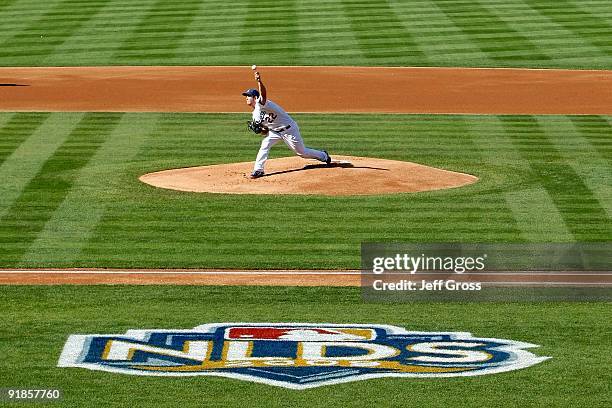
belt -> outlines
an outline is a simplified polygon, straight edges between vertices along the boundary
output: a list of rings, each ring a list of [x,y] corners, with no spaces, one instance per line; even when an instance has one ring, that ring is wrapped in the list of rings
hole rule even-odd
[[[271,130],[275,132],[281,132],[287,130],[291,128],[291,125],[286,125],[288,126],[277,127],[279,128],[271,129]]]

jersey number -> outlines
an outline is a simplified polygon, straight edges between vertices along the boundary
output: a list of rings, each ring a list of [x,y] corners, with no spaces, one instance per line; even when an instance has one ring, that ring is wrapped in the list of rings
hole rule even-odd
[[[272,123],[276,120],[277,116],[277,115],[271,112],[269,113],[262,111],[260,115],[260,123],[263,122]]]

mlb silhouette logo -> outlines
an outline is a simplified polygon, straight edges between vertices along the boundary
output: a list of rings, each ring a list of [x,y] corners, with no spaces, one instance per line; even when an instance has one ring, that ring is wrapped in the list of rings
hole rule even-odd
[[[280,341],[295,341],[299,342],[306,341],[367,341],[372,340],[376,337],[376,333],[373,329],[356,328],[290,327],[232,327],[226,330],[225,340],[257,340]]]

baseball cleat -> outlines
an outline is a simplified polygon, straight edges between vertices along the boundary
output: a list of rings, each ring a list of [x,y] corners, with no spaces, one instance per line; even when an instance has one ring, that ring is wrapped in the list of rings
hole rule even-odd
[[[249,177],[250,179],[254,179],[259,178],[264,176],[264,171],[260,170],[255,170]]]
[[[327,151],[323,150],[323,151],[326,155],[325,163],[328,165],[330,165],[332,161],[332,159],[330,155],[329,155]]]

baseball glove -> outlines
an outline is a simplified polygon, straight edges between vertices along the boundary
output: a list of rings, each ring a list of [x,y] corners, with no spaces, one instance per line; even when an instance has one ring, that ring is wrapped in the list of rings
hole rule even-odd
[[[251,121],[247,121],[247,125],[248,129],[256,134],[264,134],[268,132],[268,131],[267,127],[266,127],[259,122]]]

